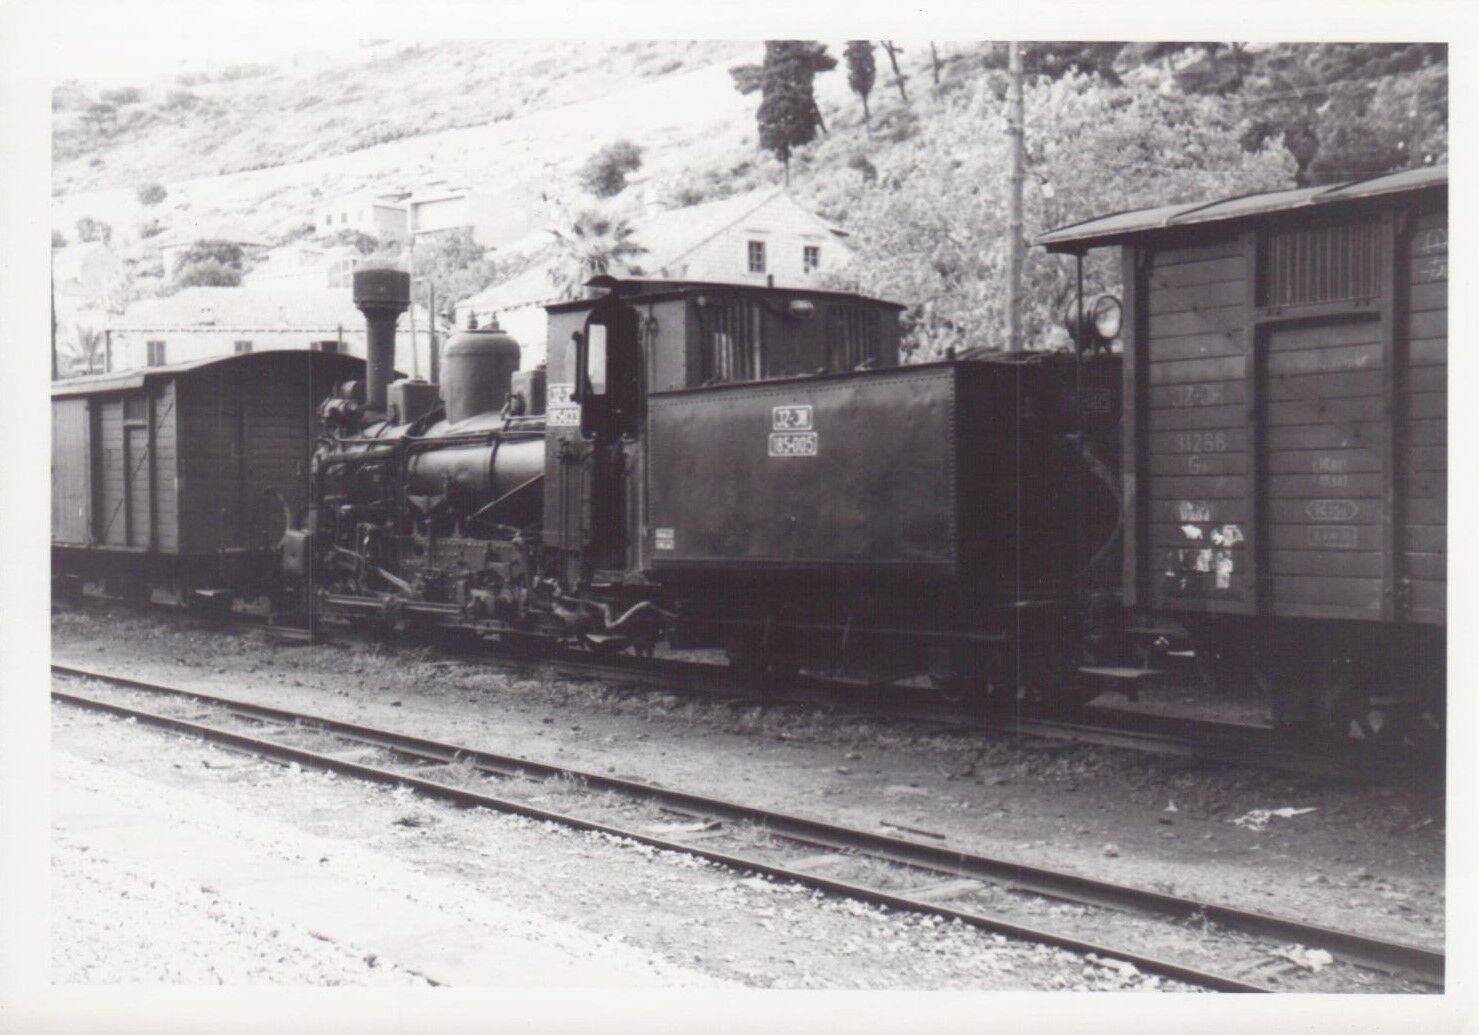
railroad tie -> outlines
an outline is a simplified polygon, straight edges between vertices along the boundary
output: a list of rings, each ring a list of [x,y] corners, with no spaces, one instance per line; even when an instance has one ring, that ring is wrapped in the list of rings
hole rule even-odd
[[[958,879],[905,891],[900,893],[902,897],[924,902],[942,902],[967,896],[983,889],[987,886],[980,881],[969,879]]]

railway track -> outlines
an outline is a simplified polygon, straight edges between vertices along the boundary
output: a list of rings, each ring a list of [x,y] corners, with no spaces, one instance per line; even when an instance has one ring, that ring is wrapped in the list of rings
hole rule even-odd
[[[1266,959],[1275,944],[1326,950],[1341,965],[1380,971],[1420,987],[1443,988],[1445,956],[1438,951],[1250,911],[961,851],[942,844],[857,829],[640,782],[419,737],[68,665],[52,665],[53,676],[103,685],[104,697],[53,688],[53,700],[136,720],[282,763],[292,763],[384,784],[410,787],[423,795],[466,808],[487,808],[601,833],[886,907],[928,913],[1010,937],[1131,964],[1142,971],[1216,991],[1260,992],[1274,989],[1248,973],[1247,958]],[[1110,916],[1128,935],[1118,944],[1106,944],[1080,924],[1051,929],[1023,921],[1011,907],[990,909],[985,906],[1034,899],[1070,905],[1092,919]],[[1199,927],[1230,943],[1241,968],[1195,964],[1145,951],[1171,935],[1181,939]],[[550,790],[580,811],[538,803]],[[487,794],[490,781],[524,793],[517,796]],[[646,809],[646,818],[632,822],[631,807]],[[140,707],[140,696],[164,710]]]
[[[1382,756],[1293,744],[1265,726],[1165,716],[1094,706],[1072,717],[1024,712],[1013,715],[983,713],[928,688],[887,684],[859,684],[803,674],[783,686],[758,690],[741,682],[723,665],[661,657],[603,656],[572,648],[540,646],[538,653],[505,653],[482,642],[478,646],[442,642],[440,649],[456,660],[508,670],[542,669],[567,677],[610,682],[734,702],[812,707],[853,715],[924,723],[959,732],[1034,737],[1123,749],[1159,756],[1270,769],[1333,780],[1363,781],[1442,776],[1441,760]],[[261,630],[276,638],[295,643],[314,642],[325,634],[290,625],[274,625],[265,614],[238,610],[214,619],[191,615],[178,605],[149,603],[155,613],[210,622],[224,621]],[[116,598],[88,595],[98,603],[119,604]]]

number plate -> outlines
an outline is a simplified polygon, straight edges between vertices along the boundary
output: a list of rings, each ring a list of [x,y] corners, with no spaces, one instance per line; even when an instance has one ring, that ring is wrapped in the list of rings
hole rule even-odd
[[[818,434],[812,430],[807,432],[772,432],[769,437],[769,457],[805,457],[816,456],[818,452]]]
[[[778,432],[801,431],[809,431],[813,429],[813,406],[809,405],[800,405],[777,406],[772,408],[772,416],[773,430]]]
[[[547,386],[546,427],[580,427],[581,409],[579,404],[572,401],[573,383],[552,383]]]

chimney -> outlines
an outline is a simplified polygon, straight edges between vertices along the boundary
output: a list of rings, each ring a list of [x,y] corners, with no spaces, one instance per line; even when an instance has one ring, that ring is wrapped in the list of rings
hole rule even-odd
[[[367,332],[366,417],[384,419],[387,415],[387,388],[394,369],[396,324],[399,316],[408,308],[410,301],[410,275],[405,271],[381,268],[354,270],[353,275],[353,302],[366,318]]]

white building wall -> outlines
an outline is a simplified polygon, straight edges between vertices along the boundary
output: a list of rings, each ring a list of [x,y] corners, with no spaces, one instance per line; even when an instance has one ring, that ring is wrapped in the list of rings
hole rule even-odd
[[[690,279],[746,280],[765,285],[768,276],[774,276],[777,285],[806,285],[814,282],[818,274],[843,264],[851,252],[839,237],[825,228],[787,197],[779,196],[681,258],[682,272],[670,270],[668,275]],[[752,240],[765,243],[765,272],[752,273],[749,269],[749,244]],[[818,248],[819,268],[814,272],[807,272],[803,267],[804,249],[809,246]]]
[[[148,366],[148,341],[164,341],[166,364],[233,355],[236,341],[251,341],[253,352],[309,349],[314,342],[342,340],[341,352],[362,358],[367,354],[364,324],[355,327],[344,327],[341,339],[338,327],[319,330],[293,328],[179,328],[150,331],[113,331],[111,339],[111,370],[136,369]],[[403,318],[397,333],[395,367],[408,376],[414,371],[410,334]],[[420,377],[429,378],[429,340],[424,324],[419,322],[416,335]]]

